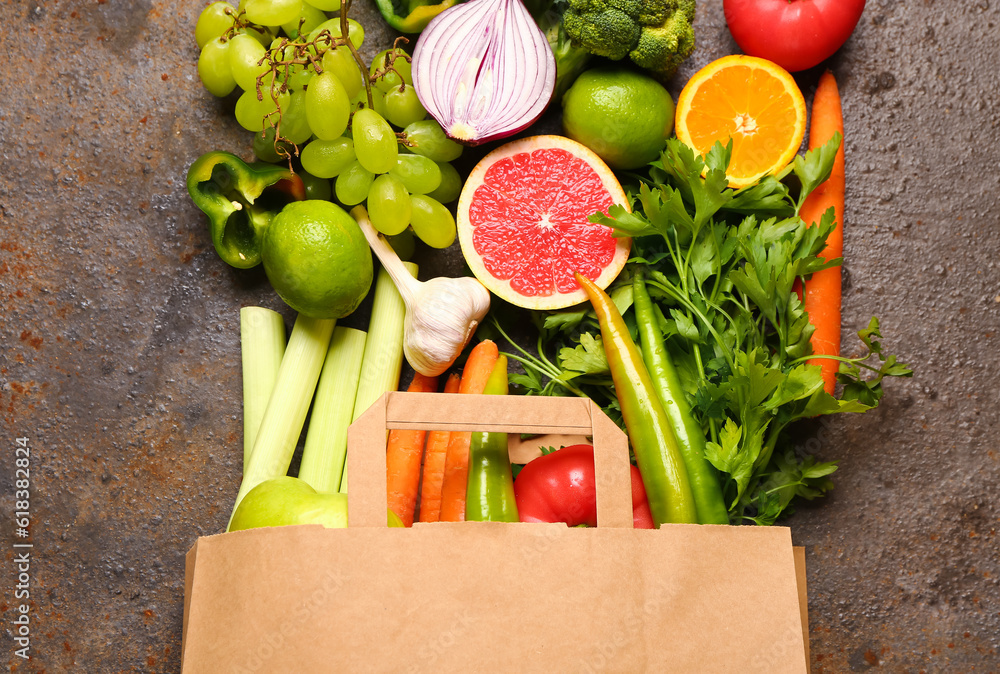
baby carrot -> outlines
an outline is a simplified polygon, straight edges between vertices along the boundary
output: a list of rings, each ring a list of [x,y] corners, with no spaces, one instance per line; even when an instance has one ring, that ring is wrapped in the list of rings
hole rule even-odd
[[[406,429],[393,429],[388,434],[386,463],[387,471],[387,492],[388,508],[400,517],[405,526],[412,526],[420,479],[420,467],[423,454],[426,431]],[[437,392],[437,377],[427,377],[416,372],[407,392]]]
[[[423,466],[423,472],[420,495],[419,522],[439,522],[441,506],[442,486],[445,468],[446,455],[451,434],[449,431],[436,430],[427,432],[426,445]],[[444,393],[458,393],[460,389],[460,374],[454,373],[449,376],[444,388]]]

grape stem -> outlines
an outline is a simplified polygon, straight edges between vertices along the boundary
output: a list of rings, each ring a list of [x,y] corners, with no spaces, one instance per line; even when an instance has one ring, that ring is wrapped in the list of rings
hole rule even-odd
[[[399,91],[403,92],[407,86],[404,78],[400,72],[393,66],[398,57],[409,63],[413,60],[401,50],[400,43],[408,44],[409,40],[403,36],[399,36],[394,40],[392,49],[384,56],[384,64],[371,75],[373,81],[383,78],[391,72],[396,74],[400,80]]]
[[[245,17],[245,10],[238,11],[231,7],[227,7],[224,12],[233,19],[233,25],[220,36],[222,41],[225,42],[233,38],[241,30],[251,30],[262,35],[265,33],[266,29],[262,26],[249,21]]]
[[[340,19],[342,37],[345,38],[346,43],[360,70],[365,86],[368,104],[369,108],[374,109],[374,106],[369,73],[364,61],[349,38],[349,27],[347,17],[349,6],[348,0],[341,0]]]
[[[299,146],[281,135],[282,110],[279,101],[280,94],[288,90],[292,66],[301,66],[312,69],[317,74],[322,73],[321,60],[327,50],[351,43],[345,36],[335,37],[327,30],[322,30],[313,41],[293,41],[283,37],[276,47],[268,49],[263,57],[257,62],[258,67],[267,63],[268,69],[256,77],[256,92],[258,101],[263,101],[262,87],[264,78],[270,76],[270,96],[275,105],[275,110],[263,116],[263,126],[275,129],[274,147],[277,154],[286,158],[292,171],[292,156],[299,156]],[[294,149],[290,153],[281,143],[286,143]],[[300,18],[299,27],[300,36],[304,20]],[[346,20],[342,18],[341,23],[343,31]],[[315,53],[311,51],[308,47],[314,47]],[[320,43],[325,43],[326,47],[321,47]],[[291,54],[286,53],[290,46]]]
[[[276,47],[269,48],[258,62],[258,66],[267,64],[269,68],[256,77],[256,93],[258,101],[263,101],[263,91],[264,79],[270,75],[269,94],[276,109],[263,117],[263,126],[275,129],[274,145],[277,155],[287,157],[290,169],[293,154],[298,157],[299,151],[298,145],[289,141],[281,135],[282,110],[279,101],[280,95],[288,90],[292,66],[298,65],[310,68],[317,74],[322,73],[321,58],[328,49],[346,45],[360,69],[365,86],[368,108],[375,109],[371,86],[372,78],[363,59],[349,38],[348,12],[351,5],[350,0],[340,0],[340,18],[341,36],[335,37],[325,29],[311,41],[291,41],[284,37]],[[234,15],[234,26],[240,25],[257,30],[263,30],[242,19],[244,11]],[[394,69],[391,62],[387,57],[384,73]],[[294,152],[289,152],[282,144],[282,140],[292,146]],[[300,38],[304,19],[300,18],[299,30]],[[293,48],[290,55],[285,52],[288,47]],[[395,45],[406,38],[397,38]],[[321,47],[320,43],[326,43],[326,48]],[[315,51],[309,51],[311,45]]]

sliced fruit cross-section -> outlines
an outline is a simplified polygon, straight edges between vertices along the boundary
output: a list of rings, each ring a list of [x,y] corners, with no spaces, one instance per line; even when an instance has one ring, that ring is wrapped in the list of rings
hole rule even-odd
[[[792,160],[799,148],[805,133],[806,109],[803,97],[792,76],[778,65],[764,59],[740,55],[730,55],[712,62],[697,72],[684,87],[678,99],[675,124],[677,138],[704,156],[717,140],[724,145],[732,138],[733,147],[730,165],[727,174],[730,186],[737,188],[752,184],[765,175],[780,170]]]
[[[608,286],[627,262],[631,239],[614,237],[610,228],[587,220],[598,211],[606,212],[613,203],[626,205],[626,196],[614,175],[596,154],[577,142],[558,136],[534,136],[509,143],[488,154],[473,170],[461,193],[458,209],[458,228],[462,251],[473,273],[494,294],[518,306],[535,309],[557,309],[583,302],[587,297],[572,276],[577,271],[603,288]]]

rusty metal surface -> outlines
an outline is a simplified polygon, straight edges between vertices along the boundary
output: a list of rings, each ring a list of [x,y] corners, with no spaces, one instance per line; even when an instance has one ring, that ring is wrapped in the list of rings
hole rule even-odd
[[[241,445],[238,307],[251,303],[282,309],[260,272],[236,272],[215,257],[201,215],[187,198],[183,178],[190,162],[209,148],[248,153],[248,138],[232,118],[233,100],[215,100],[197,82],[193,25],[202,3],[88,0],[81,2],[3,2],[0,52],[9,56],[0,87],[0,438],[3,662],[16,672],[175,672],[179,670],[185,553],[197,537],[222,530],[239,481]],[[794,541],[807,547],[813,671],[984,672],[1000,670],[1000,567],[996,531],[1000,514],[1000,403],[996,355],[1000,332],[1000,231],[997,213],[1000,154],[1000,12],[996,3],[871,0],[850,43],[830,61],[845,100],[847,176],[845,330],[858,330],[873,313],[882,317],[887,346],[917,370],[913,380],[892,383],[878,411],[804,429],[802,441],[827,460],[841,460],[833,495],[790,518]],[[14,528],[14,442],[27,436],[31,447],[31,658],[27,663],[13,656]],[[725,27],[720,0],[699,3],[697,53],[676,79],[674,93],[695,68],[736,49]],[[389,39],[370,5],[358,2],[358,15],[368,29],[367,56]],[[424,259],[424,269],[453,273],[461,266],[457,251]],[[819,70],[798,76],[808,98]]]

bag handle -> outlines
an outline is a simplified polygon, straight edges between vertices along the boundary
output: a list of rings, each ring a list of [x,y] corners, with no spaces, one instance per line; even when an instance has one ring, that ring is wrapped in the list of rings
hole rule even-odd
[[[463,394],[390,392],[383,395],[350,426],[348,434],[349,527],[386,527],[386,449],[387,429],[511,432],[536,434],[555,433],[592,436],[595,449],[595,471],[598,526],[604,528],[632,528],[631,483],[626,435],[591,401],[583,398],[473,395]]]

